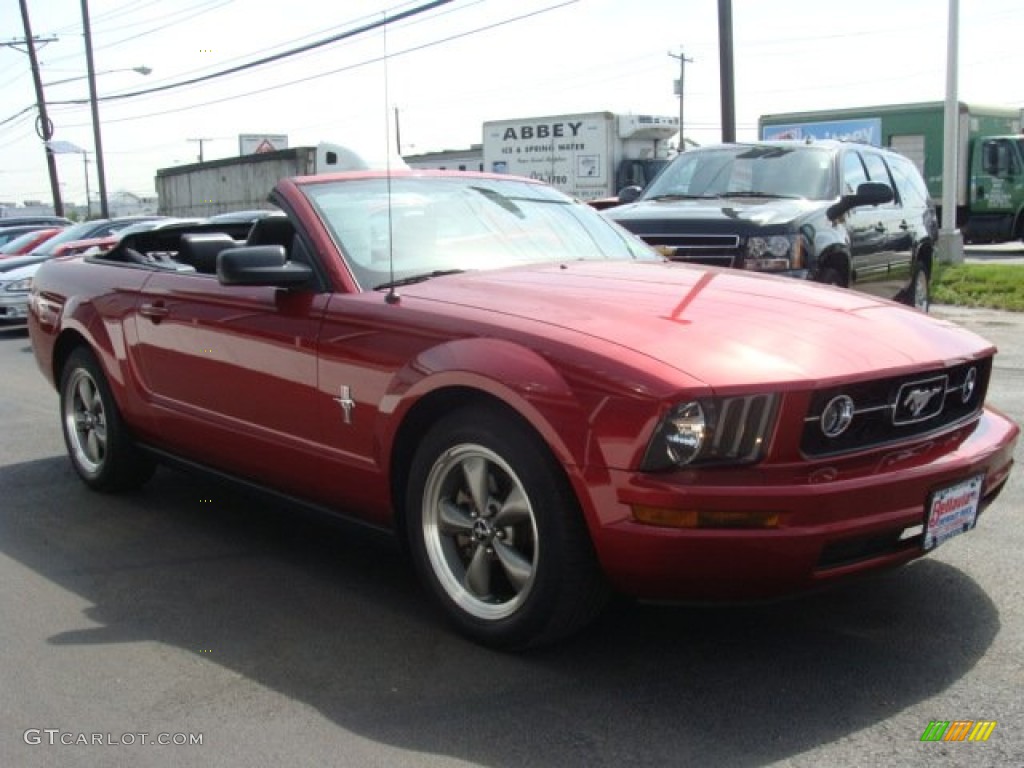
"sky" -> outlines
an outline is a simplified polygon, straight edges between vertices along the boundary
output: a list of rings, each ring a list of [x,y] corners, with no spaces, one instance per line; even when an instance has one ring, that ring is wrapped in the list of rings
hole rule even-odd
[[[196,161],[201,147],[206,160],[238,154],[238,134],[285,134],[291,147],[331,140],[380,157],[382,146],[408,155],[479,144],[483,121],[592,111],[679,115],[680,103],[672,88],[686,55],[683,110],[686,138],[704,145],[721,141],[718,0],[455,0],[401,21],[380,25],[384,19],[426,4],[429,0],[344,0],[89,0],[107,191],[153,195],[155,169]],[[732,0],[737,139],[755,139],[758,116],[770,113],[940,100],[945,96],[948,0]],[[57,161],[64,201],[84,204],[87,167],[94,199],[97,191],[80,0],[26,0],[34,38],[57,38],[37,50],[55,140],[71,142],[88,154],[62,154]],[[1018,0],[959,1],[958,94],[961,101],[1024,108],[1024,4]],[[43,144],[35,131],[35,97],[28,55],[16,45],[0,47],[0,202],[51,201]],[[194,79],[370,25],[378,28],[235,74],[143,95],[124,95]],[[25,39],[19,0],[0,0],[0,44]],[[130,70],[148,66],[147,77]]]

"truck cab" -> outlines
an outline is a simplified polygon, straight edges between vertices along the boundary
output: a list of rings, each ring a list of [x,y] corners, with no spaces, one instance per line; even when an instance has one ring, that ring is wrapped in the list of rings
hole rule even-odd
[[[958,216],[958,226],[962,229],[966,242],[982,243],[1024,239],[1024,136],[1020,135],[982,137],[973,142],[970,167],[972,171],[969,186],[971,216]]]

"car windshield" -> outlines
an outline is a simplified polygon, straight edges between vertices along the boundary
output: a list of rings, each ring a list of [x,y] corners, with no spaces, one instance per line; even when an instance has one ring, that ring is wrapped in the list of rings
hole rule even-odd
[[[403,280],[413,280],[456,271],[492,269],[521,264],[586,260],[661,260],[643,242],[602,217],[597,211],[546,186],[520,181],[467,177],[393,178],[370,178],[306,184],[302,187],[341,247],[361,288],[370,289]]]
[[[825,149],[801,145],[790,147],[774,145],[733,145],[722,147],[692,150],[682,153],[664,170],[644,193],[643,199],[690,198],[734,196],[799,198],[826,200],[836,197],[832,153]]]

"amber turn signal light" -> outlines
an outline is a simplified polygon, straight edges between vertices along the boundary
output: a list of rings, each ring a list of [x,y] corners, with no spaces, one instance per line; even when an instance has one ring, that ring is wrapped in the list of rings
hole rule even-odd
[[[690,529],[773,529],[778,527],[779,519],[779,512],[734,510],[701,510],[665,508],[642,505],[632,505],[633,518],[639,523],[657,526]]]

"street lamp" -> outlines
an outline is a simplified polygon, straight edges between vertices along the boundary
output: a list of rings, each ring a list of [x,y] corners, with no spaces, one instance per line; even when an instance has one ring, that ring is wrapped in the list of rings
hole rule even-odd
[[[93,111],[93,119],[94,137],[96,144],[97,165],[100,184],[101,211],[104,218],[109,216],[105,191],[105,180],[103,176],[98,116],[93,76],[113,73],[132,71],[142,75],[149,75],[153,69],[143,65],[137,67],[113,69],[87,75],[82,75],[46,83],[47,87],[85,79],[89,79],[91,87],[91,104]],[[48,140],[46,144],[50,151],[55,154],[68,153],[82,153],[85,173],[86,197],[87,218],[91,216],[91,203],[89,187],[88,162],[86,151],[70,142]],[[88,60],[91,66],[91,54]]]
[[[121,68],[101,71],[95,73],[96,76],[121,72],[135,72],[142,75],[151,75],[152,69],[146,66],[138,66],[129,68]],[[88,79],[89,75],[74,76],[76,77],[67,78],[43,84],[45,87],[49,87],[75,81]]]

